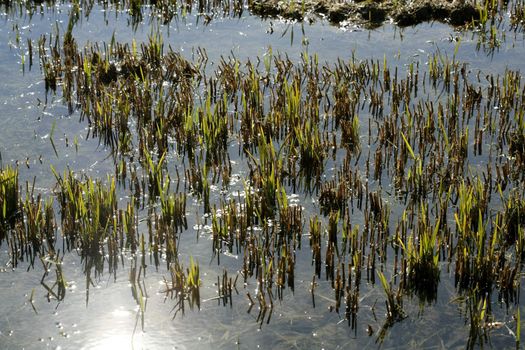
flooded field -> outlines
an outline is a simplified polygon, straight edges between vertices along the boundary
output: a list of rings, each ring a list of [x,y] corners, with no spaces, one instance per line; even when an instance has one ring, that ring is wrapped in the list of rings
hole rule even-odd
[[[525,2],[422,2],[171,1],[137,2],[62,1],[1,3],[0,48],[0,95],[0,349],[206,349],[210,348],[269,349],[433,349],[520,348],[525,234],[525,85],[520,76],[525,66]]]

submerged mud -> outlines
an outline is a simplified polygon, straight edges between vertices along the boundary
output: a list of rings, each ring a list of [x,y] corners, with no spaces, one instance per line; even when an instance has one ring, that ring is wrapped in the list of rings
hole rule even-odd
[[[391,19],[400,26],[410,26],[427,21],[438,21],[448,23],[455,26],[465,25],[478,17],[478,11],[474,2],[467,0],[442,0],[434,1],[426,0],[402,1],[394,0],[374,1],[370,0],[364,1],[341,2],[326,0],[310,0],[302,2],[272,0],[268,1],[256,0],[250,4],[250,9],[253,13],[265,17],[281,17],[290,19],[303,20],[312,14],[328,18],[333,23],[340,23],[346,21],[352,22],[372,27],[381,25],[385,21]]]

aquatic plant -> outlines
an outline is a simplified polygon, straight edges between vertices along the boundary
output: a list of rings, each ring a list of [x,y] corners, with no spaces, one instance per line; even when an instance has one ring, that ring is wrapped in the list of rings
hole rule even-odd
[[[0,229],[3,233],[5,229],[5,225],[12,225],[19,210],[19,199],[18,176],[18,168],[13,168],[8,166],[0,170]]]
[[[428,210],[425,204],[421,204],[419,214],[417,226],[417,238],[413,232],[409,237],[406,247],[401,241],[400,243],[404,251],[405,257],[407,261],[408,276],[407,287],[413,289],[423,301],[431,302],[437,298],[437,290],[440,277],[438,241],[438,234],[440,227],[440,223],[438,219],[432,226],[428,218]],[[401,218],[406,222],[407,218],[406,211]]]
[[[387,330],[389,328],[396,322],[400,321],[406,317],[405,313],[402,306],[402,294],[400,289],[396,292],[392,289],[384,274],[379,271],[378,276],[386,296],[386,302],[385,300],[386,310],[386,319],[384,324],[378,337],[378,340],[382,341],[383,340]]]
[[[200,288],[201,284],[199,266],[191,256],[190,259],[190,265],[185,271],[183,266],[177,260],[172,263],[170,267],[171,280],[164,279],[166,296],[176,300],[176,303],[172,310],[174,313],[174,317],[181,311],[184,315],[186,302],[192,310],[195,306],[200,310]]]
[[[119,254],[128,252],[138,258],[130,283],[138,307],[144,311],[146,294],[140,291],[147,257],[157,267],[166,262],[172,278],[166,277],[166,295],[175,300],[174,315],[190,304],[199,307],[199,268],[191,259],[189,270],[180,265],[180,251],[186,248],[188,224],[194,225],[197,239],[204,238],[222,271],[217,280],[218,303],[231,306],[235,301],[231,271],[238,268],[250,306],[258,308],[257,325],[270,321],[275,301],[286,302],[286,292],[298,293],[304,271],[300,269],[304,225],[309,222],[308,234],[313,278],[310,291],[314,307],[329,289],[331,308],[355,330],[358,315],[369,310],[361,305],[378,277],[386,296],[386,322],[377,335],[380,341],[393,324],[407,316],[410,309],[403,310],[403,297],[417,295],[422,305],[436,300],[443,267],[451,267],[458,296],[471,299],[472,344],[487,340],[491,318],[479,314],[497,299],[510,309],[519,300],[520,274],[525,242],[523,225],[523,86],[519,72],[508,70],[500,76],[476,71],[457,59],[458,43],[453,57],[438,52],[428,56],[428,65],[416,61],[401,69],[375,59],[358,60],[354,54],[348,61],[319,64],[318,59],[303,53],[300,63],[270,51],[259,62],[241,61],[233,56],[222,58],[217,66],[206,66],[206,52],[194,51],[196,59],[188,60],[165,44],[159,33],[153,32],[146,43],[91,45],[76,51],[71,41],[67,49],[43,40],[40,60],[48,66],[43,79],[57,79],[56,91],[80,110],[81,120],[90,125],[90,133],[109,148],[115,164],[115,176],[103,181],[68,172],[58,177],[55,190],[61,211],[62,229],[69,249],[77,248],[83,260],[87,288],[108,264],[112,273],[118,268]],[[41,252],[47,249],[41,242],[42,234],[51,236],[50,219],[40,219],[49,210],[37,198],[28,200],[22,209],[34,242],[21,246],[11,244],[9,252],[17,261],[32,249]],[[116,203],[119,196],[132,198],[119,209]],[[493,13],[493,4],[487,5],[487,26]],[[388,282],[384,274],[391,269],[393,278]],[[328,282],[319,282],[323,273]],[[139,1],[136,9],[145,10]],[[398,221],[393,231],[390,222]]]

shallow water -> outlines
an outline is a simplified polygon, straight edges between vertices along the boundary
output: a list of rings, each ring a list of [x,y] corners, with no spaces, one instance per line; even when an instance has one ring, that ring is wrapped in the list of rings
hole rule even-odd
[[[164,263],[157,268],[148,256],[144,283],[147,299],[142,328],[139,307],[132,296],[132,287],[128,278],[134,258],[124,255],[115,276],[107,272],[94,278],[87,301],[86,279],[79,254],[74,251],[65,254],[63,265],[67,285],[66,298],[62,301],[48,300],[40,282],[44,273],[42,266],[37,260],[33,269],[24,261],[14,270],[8,266],[9,257],[5,242],[0,247],[0,266],[7,266],[0,273],[0,347],[7,349],[77,348],[86,349],[141,348],[147,349],[244,348],[311,348],[340,349],[385,348],[442,349],[464,348],[469,330],[465,306],[457,300],[453,268],[441,262],[441,281],[436,302],[429,305],[422,304],[416,297],[405,297],[403,306],[408,317],[390,328],[383,343],[378,342],[377,334],[385,314],[383,289],[362,280],[357,329],[352,331],[344,317],[344,311],[339,314],[332,310],[333,292],[329,281],[322,276],[315,291],[315,308],[310,291],[312,279],[311,255],[306,234],[302,240],[302,249],[296,251],[295,291],[285,290],[281,301],[275,300],[271,316],[259,321],[257,304],[250,309],[247,293],[255,295],[257,286],[253,278],[244,286],[240,277],[232,307],[218,303],[216,280],[225,268],[233,277],[242,265],[242,256],[222,254],[220,266],[211,256],[211,238],[208,231],[195,229],[200,224],[208,224],[197,201],[188,197],[188,228],[181,236],[180,260],[187,266],[190,255],[199,261],[202,281],[200,310],[189,310],[173,318],[173,301],[164,297],[162,280],[169,277]],[[439,51],[452,58],[458,37],[462,38],[456,58],[469,63],[469,68],[484,73],[503,73],[506,68],[517,70],[525,68],[525,43],[523,36],[509,33],[501,48],[492,54],[476,48],[477,36],[469,32],[458,32],[444,24],[432,23],[404,29],[388,24],[371,31],[351,26],[342,29],[320,20],[312,24],[290,23],[277,20],[265,20],[245,14],[240,18],[218,18],[203,26],[193,14],[160,27],[166,43],[192,60],[198,47],[206,49],[210,70],[221,56],[235,55],[238,59],[255,61],[272,49],[274,53],[286,54],[294,61],[299,61],[301,53],[317,54],[320,62],[334,62],[339,58],[346,61],[353,57],[386,60],[404,72],[408,63],[417,62],[425,66],[429,55]],[[0,107],[0,151],[4,164],[20,163],[20,184],[35,180],[37,190],[50,195],[56,181],[50,171],[51,164],[60,172],[67,167],[101,179],[115,170],[109,151],[95,139],[86,139],[88,128],[77,112],[69,113],[59,95],[46,94],[42,75],[36,62],[30,70],[27,63],[22,69],[21,56],[27,49],[26,38],[36,41],[41,34],[53,32],[57,24],[63,34],[68,16],[67,6],[62,5],[29,19],[3,13],[0,28],[0,94],[3,98]],[[110,41],[113,35],[119,42],[146,41],[152,26],[149,17],[133,31],[127,15],[95,6],[88,18],[82,18],[72,33],[79,43]],[[490,333],[493,348],[511,348],[516,344],[508,329],[514,329],[511,312],[507,313],[504,304],[494,301],[492,311],[503,325]],[[319,205],[307,194],[299,193],[297,202],[305,208],[304,219],[319,212]],[[244,178],[249,169],[240,161],[232,173]],[[219,189],[211,190],[214,200],[221,197]],[[16,42],[15,24],[19,27],[20,43]],[[230,190],[242,191],[242,183],[237,183]],[[53,283],[53,270],[43,281]],[[139,225],[139,231],[148,231],[144,222]],[[78,149],[72,144],[75,136],[79,140]],[[483,164],[485,158],[479,157],[474,164]],[[368,337],[367,326],[372,328],[374,335]],[[34,294],[34,309],[30,302],[32,290]],[[49,139],[55,139],[56,154]],[[361,224],[363,219],[358,217],[354,224]],[[231,145],[233,154],[239,145]],[[128,198],[120,198],[123,206]],[[395,195],[386,200],[395,201]]]

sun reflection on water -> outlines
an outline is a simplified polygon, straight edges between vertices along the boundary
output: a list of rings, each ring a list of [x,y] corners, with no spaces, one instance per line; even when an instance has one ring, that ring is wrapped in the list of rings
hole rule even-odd
[[[130,327],[129,320],[133,318],[133,312],[122,307],[119,307],[109,313],[106,319],[106,325],[98,333],[95,339],[91,339],[90,344],[85,346],[85,349],[100,350],[142,349],[143,347],[142,334],[139,328],[134,332]]]
[[[111,334],[106,337],[106,336],[101,337],[100,340],[96,340],[94,345],[88,348],[95,350],[110,350],[133,349],[142,349],[142,343],[140,335],[134,335],[130,333],[128,334]]]

